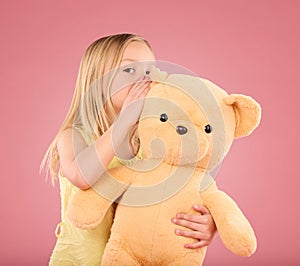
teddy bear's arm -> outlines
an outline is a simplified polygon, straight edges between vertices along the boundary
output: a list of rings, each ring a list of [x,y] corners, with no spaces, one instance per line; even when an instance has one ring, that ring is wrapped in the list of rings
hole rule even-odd
[[[71,200],[68,207],[67,212],[67,216],[70,221],[77,227],[84,229],[90,229],[94,228],[99,224],[100,224],[108,210],[114,201],[120,197],[127,189],[130,183],[128,175],[124,174],[124,171],[120,171],[122,167],[118,167],[104,173],[101,177],[93,186],[93,187],[86,190],[80,190],[76,192],[74,196]]]
[[[110,206],[111,206],[112,202],[104,198],[99,195],[91,188],[85,190],[79,190],[74,196],[71,200],[67,210],[67,216],[71,223],[77,227],[83,229],[93,229],[101,222]]]
[[[225,246],[234,253],[241,256],[250,256],[255,252],[256,248],[256,238],[253,230],[249,222],[232,198],[231,198],[224,192],[217,189],[215,184],[212,184],[212,186],[200,195],[204,201],[204,205],[208,208],[215,222],[220,236]]]

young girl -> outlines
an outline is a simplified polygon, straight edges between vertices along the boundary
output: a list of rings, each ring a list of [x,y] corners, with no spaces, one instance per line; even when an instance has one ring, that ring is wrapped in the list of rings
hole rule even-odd
[[[103,252],[110,233],[115,208],[112,207],[101,224],[92,230],[82,230],[75,227],[67,220],[65,213],[71,198],[78,189],[87,189],[97,180],[106,169],[120,165],[119,157],[123,157],[122,163],[131,163],[129,159],[137,153],[139,146],[138,138],[134,133],[134,127],[139,117],[142,105],[137,104],[133,112],[130,107],[133,103],[137,103],[144,98],[149,89],[150,82],[147,77],[149,70],[145,64],[144,73],[139,72],[140,79],[132,85],[125,86],[120,90],[114,90],[118,80],[126,80],[127,75],[131,75],[138,70],[130,67],[133,62],[154,62],[155,58],[152,50],[148,42],[139,36],[131,34],[118,34],[101,38],[92,43],[87,49],[81,61],[74,94],[70,108],[64,121],[56,136],[50,145],[42,161],[41,168],[46,168],[53,178],[59,177],[61,202],[61,221],[58,225],[56,231],[57,241],[50,260],[50,265],[100,265]],[[174,230],[174,233],[180,236],[197,239],[196,243],[190,245],[186,244],[185,248],[195,249],[208,245],[211,241],[216,230],[214,222],[207,209],[203,206],[194,205],[194,208],[200,215],[178,214],[169,222],[185,227],[190,230]],[[106,75],[106,81],[102,77],[112,71],[113,75]],[[101,161],[96,165],[92,163],[96,160]],[[120,69],[114,73],[113,69]]]

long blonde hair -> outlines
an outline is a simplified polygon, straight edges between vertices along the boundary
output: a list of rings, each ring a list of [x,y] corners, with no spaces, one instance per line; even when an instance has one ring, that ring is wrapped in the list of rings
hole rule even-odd
[[[117,68],[120,64],[124,51],[130,42],[137,41],[146,43],[152,51],[150,44],[140,36],[133,34],[124,33],[103,37],[93,42],[86,50],[81,60],[74,93],[69,110],[60,128],[48,148],[42,160],[39,171],[46,170],[46,177],[47,179],[49,171],[53,181],[55,178],[56,180],[59,167],[59,156],[57,148],[57,142],[62,132],[66,129],[74,126],[83,129],[87,138],[91,142],[97,139],[107,130],[110,125],[108,114],[113,117],[116,116],[113,104],[110,99],[106,99],[105,95],[109,95],[111,82],[114,76],[112,75],[106,85],[101,78],[109,71]],[[104,111],[104,101],[106,106]]]

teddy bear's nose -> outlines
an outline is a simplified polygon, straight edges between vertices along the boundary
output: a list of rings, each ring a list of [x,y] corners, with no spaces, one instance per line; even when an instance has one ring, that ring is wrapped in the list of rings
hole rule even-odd
[[[176,127],[176,130],[179,135],[183,135],[187,133],[188,129],[186,127],[182,126],[181,127],[180,125]]]

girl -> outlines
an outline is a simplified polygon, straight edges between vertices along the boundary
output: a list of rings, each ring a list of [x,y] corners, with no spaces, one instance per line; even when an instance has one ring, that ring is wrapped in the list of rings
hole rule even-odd
[[[101,224],[92,230],[81,230],[70,224],[66,218],[65,213],[70,199],[78,189],[87,189],[97,180],[106,169],[120,165],[119,157],[123,157],[122,163],[130,163],[130,158],[137,154],[139,146],[139,141],[134,129],[139,117],[142,106],[142,101],[149,89],[150,82],[147,77],[149,65],[145,63],[138,74],[141,78],[132,85],[123,86],[121,90],[116,90],[120,80],[124,82],[134,72],[138,71],[129,65],[135,62],[154,62],[155,58],[151,47],[148,42],[139,36],[131,34],[118,34],[101,38],[92,43],[87,49],[81,61],[74,94],[70,108],[64,121],[56,136],[50,145],[42,161],[41,168],[46,168],[54,179],[58,176],[60,185],[61,207],[61,220],[56,230],[57,241],[50,260],[50,265],[100,265],[103,252],[110,233],[113,218],[114,208],[112,207]],[[208,245],[211,241],[216,230],[214,222],[207,209],[203,206],[194,205],[194,208],[200,215],[178,214],[172,219],[173,223],[185,227],[191,230],[174,230],[177,235],[200,240],[196,243],[184,246],[187,248],[194,249]]]

